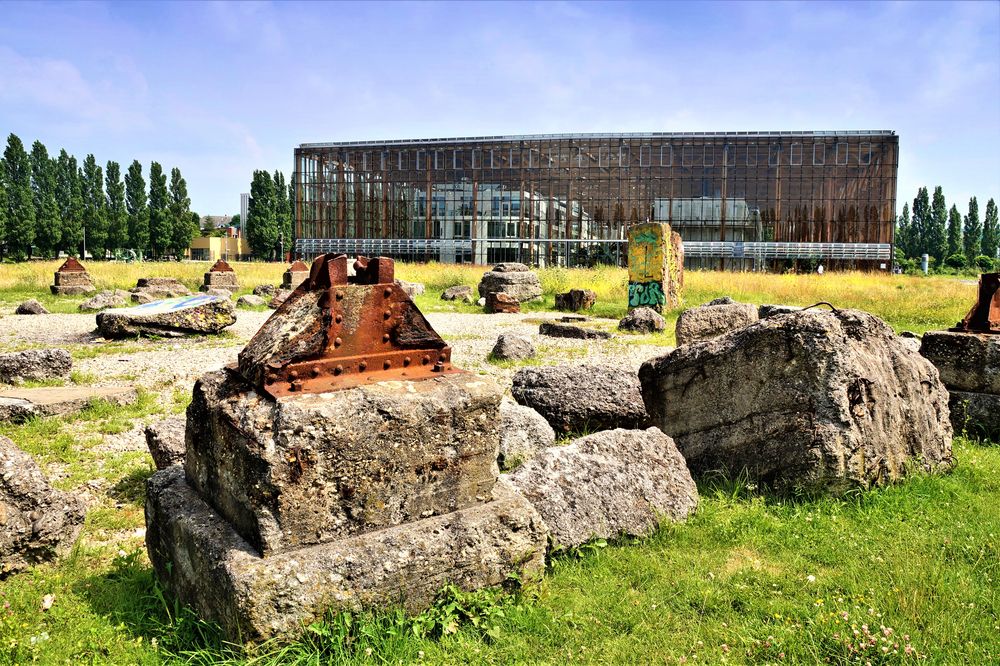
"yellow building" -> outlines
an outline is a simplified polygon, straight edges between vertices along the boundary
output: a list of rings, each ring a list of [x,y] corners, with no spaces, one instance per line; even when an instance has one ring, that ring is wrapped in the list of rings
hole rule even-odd
[[[186,254],[187,258],[194,260],[215,261],[219,259],[232,260],[240,260],[249,258],[250,249],[244,237],[209,237],[199,236],[193,240]]]

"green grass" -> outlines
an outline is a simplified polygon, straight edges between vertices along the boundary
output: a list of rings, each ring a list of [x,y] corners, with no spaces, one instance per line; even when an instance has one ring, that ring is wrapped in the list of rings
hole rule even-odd
[[[264,644],[245,652],[223,644],[216,632],[161,595],[136,536],[128,545],[79,546],[68,560],[7,579],[0,592],[9,609],[0,614],[0,663],[130,664],[179,663],[317,664],[322,663],[557,663],[682,663],[987,664],[1000,660],[1000,503],[1000,446],[979,446],[960,439],[956,443],[957,468],[947,476],[917,476],[900,485],[838,498],[783,498],[759,493],[737,481],[703,482],[701,508],[687,524],[665,526],[647,540],[588,546],[555,558],[542,582],[511,598],[495,592],[476,597],[452,594],[428,614],[413,619],[397,612],[332,617],[311,627],[297,642]],[[118,500],[132,509],[114,522],[108,510],[90,512],[84,544],[97,532],[142,526],[142,471],[131,470],[116,487]],[[876,646],[852,653],[863,625],[875,636]],[[44,594],[56,595],[51,610],[40,610]]]

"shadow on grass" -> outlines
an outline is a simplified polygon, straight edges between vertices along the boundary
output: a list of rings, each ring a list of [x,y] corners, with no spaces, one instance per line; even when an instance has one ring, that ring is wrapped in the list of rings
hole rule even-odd
[[[108,491],[109,496],[119,502],[127,502],[142,506],[145,501],[145,491],[146,481],[154,474],[156,470],[148,467],[133,470],[123,477],[113,486]]]

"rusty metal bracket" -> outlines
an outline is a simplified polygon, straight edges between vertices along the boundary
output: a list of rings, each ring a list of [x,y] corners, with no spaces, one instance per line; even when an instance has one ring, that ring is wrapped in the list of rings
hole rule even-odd
[[[451,366],[451,349],[433,329],[402,288],[394,283],[394,264],[392,259],[359,257],[354,264],[355,275],[349,277],[347,256],[327,254],[316,259],[310,270],[310,277],[295,289],[239,354],[239,371],[248,381],[274,398],[301,393],[320,393],[388,380],[420,380],[460,371]]]
[[[958,322],[957,327],[948,330],[959,332],[1000,334],[1000,273],[985,273],[980,275],[977,302],[962,321]]]

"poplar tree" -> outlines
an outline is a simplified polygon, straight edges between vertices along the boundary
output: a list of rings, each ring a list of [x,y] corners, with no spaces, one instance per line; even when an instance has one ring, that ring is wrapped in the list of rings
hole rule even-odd
[[[946,256],[950,257],[963,251],[962,238],[962,217],[957,208],[954,204],[949,211],[947,234],[947,247]]]
[[[3,240],[6,236],[7,216],[7,206],[8,202],[6,180],[5,174],[6,169],[4,161],[0,156],[0,257],[3,253]]]
[[[965,255],[970,265],[974,263],[976,257],[981,253],[982,227],[979,216],[979,212],[977,199],[973,196],[969,202],[968,214],[965,218],[963,239]]]
[[[270,174],[266,171],[255,170],[251,184],[246,223],[246,236],[252,252],[258,258],[268,260],[272,259],[279,233],[275,204],[274,182]]]
[[[992,197],[988,202],[986,207],[982,243],[982,253],[992,259],[996,259],[1000,248],[1000,228],[998,228],[998,209],[995,201]]]
[[[129,242],[127,213],[125,205],[125,188],[121,178],[120,165],[114,161],[108,161],[106,167],[106,182],[105,186],[108,227],[108,248],[114,251],[123,249],[127,247]]]
[[[95,259],[104,259],[106,255],[108,235],[107,213],[104,195],[104,181],[103,172],[92,153],[84,159],[82,187],[84,208],[84,218],[85,246]]]
[[[59,206],[61,222],[61,238],[60,249],[70,254],[80,255],[83,238],[83,202],[81,176],[75,157],[71,156],[63,148],[58,157],[56,173],[56,196]]]
[[[174,254],[180,257],[189,246],[192,239],[197,233],[197,223],[192,225],[190,206],[190,199],[187,192],[186,182],[178,168],[174,167],[171,171],[168,208],[170,220],[171,234],[171,247]]]
[[[142,167],[138,160],[134,160],[129,167],[125,177],[125,205],[127,214],[128,234],[128,241],[131,248],[141,254],[148,252],[150,238],[148,201],[145,181],[142,175]]]
[[[40,254],[44,256],[55,256],[60,246],[62,233],[60,213],[56,195],[56,174],[57,162],[49,158],[46,146],[37,140],[33,143],[31,155],[31,174],[33,198],[35,213],[35,243]]]
[[[4,175],[6,186],[6,226],[4,238],[7,252],[17,258],[28,259],[30,255],[35,233],[35,211],[31,183],[31,167],[29,157],[20,139],[12,133],[9,136],[3,159]]]
[[[912,211],[911,232],[913,240],[912,250],[914,257],[918,258],[925,253],[929,253],[929,231],[930,207],[928,191],[926,187],[920,187],[917,196],[913,202]]]
[[[154,256],[159,257],[166,253],[171,244],[172,238],[168,207],[168,196],[166,176],[163,172],[162,167],[158,162],[152,162],[150,168],[149,205],[149,237],[150,247]]]
[[[937,186],[934,190],[931,207],[930,219],[927,236],[927,253],[936,258],[938,266],[943,262],[947,248],[947,234],[946,230],[948,213],[945,198],[941,187]]]
[[[901,214],[897,220],[895,239],[895,246],[905,259],[912,256],[912,230],[910,220],[909,205],[905,202]]]
[[[281,249],[288,250],[291,242],[292,234],[292,215],[290,207],[290,199],[288,195],[288,190],[283,173],[275,170],[274,177],[275,203],[276,215],[279,235],[278,252],[280,254]],[[279,257],[283,261],[285,257]]]

